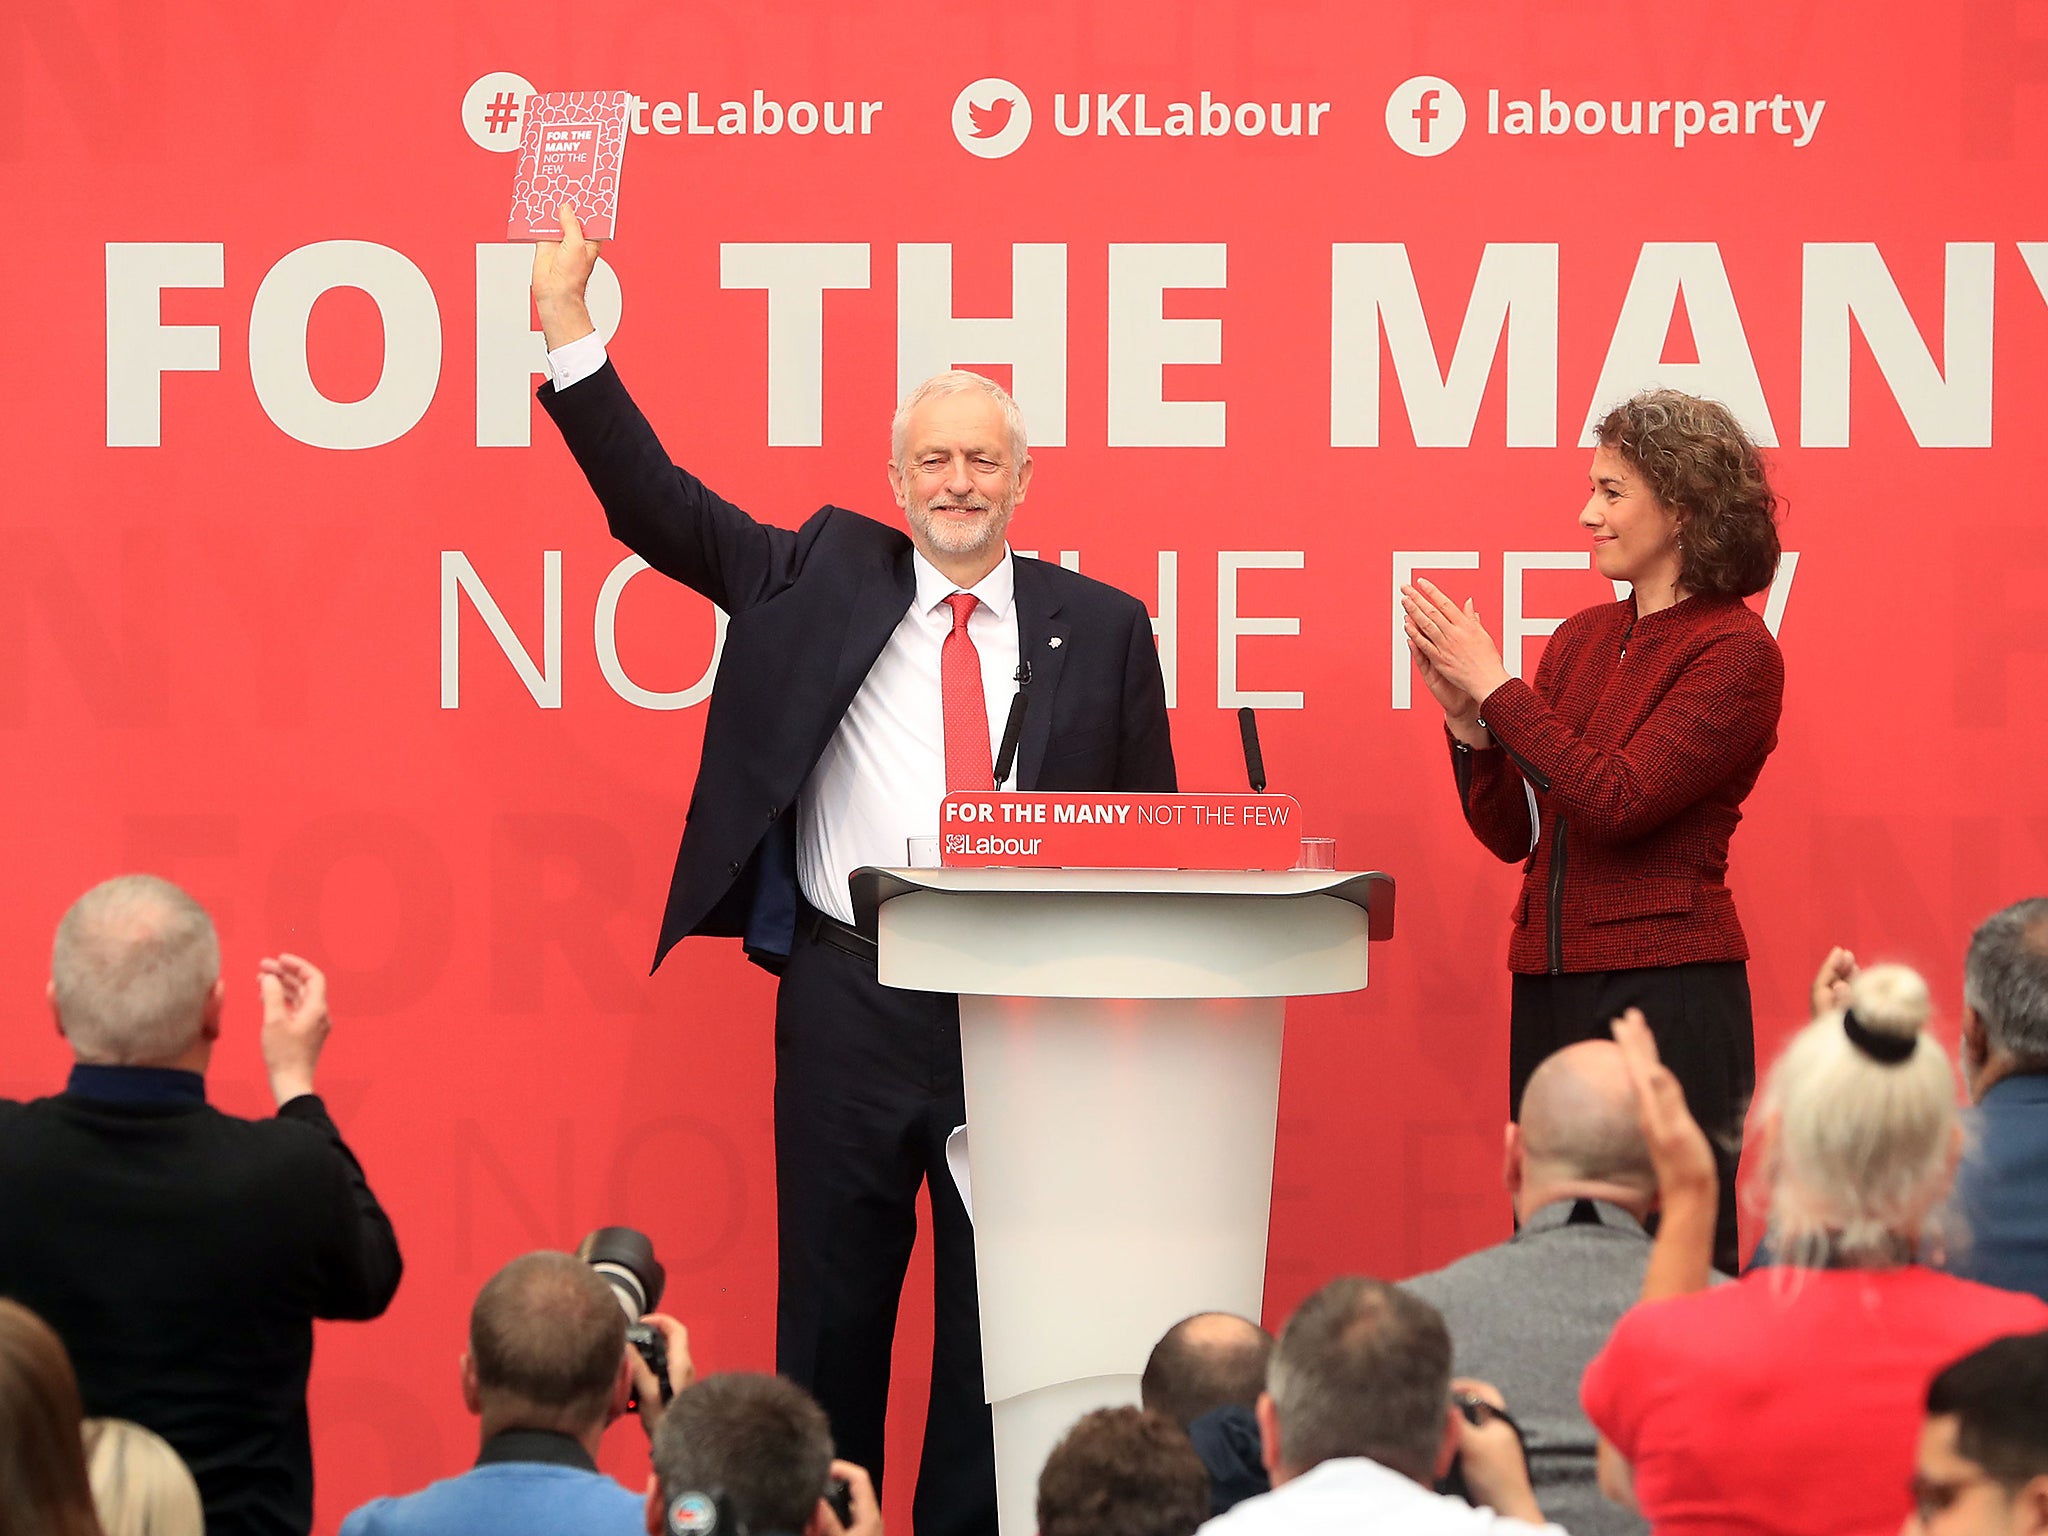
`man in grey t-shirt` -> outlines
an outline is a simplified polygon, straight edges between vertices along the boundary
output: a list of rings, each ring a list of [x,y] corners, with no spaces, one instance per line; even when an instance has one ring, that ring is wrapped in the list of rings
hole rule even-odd
[[[1647,1528],[1638,1517],[1605,1500],[1597,1486],[1594,1431],[1579,1406],[1580,1377],[1621,1316],[1638,1299],[1651,1244],[1641,1223],[1655,1202],[1655,1176],[1637,1121],[1636,1102],[1619,1048],[1607,1040],[1570,1045],[1542,1062],[1524,1090],[1520,1122],[1506,1127],[1505,1177],[1521,1228],[1512,1239],[1402,1284],[1442,1312],[1452,1337],[1455,1372],[1496,1384],[1525,1433],[1535,1493],[1547,1517],[1578,1536],[1638,1536]]]

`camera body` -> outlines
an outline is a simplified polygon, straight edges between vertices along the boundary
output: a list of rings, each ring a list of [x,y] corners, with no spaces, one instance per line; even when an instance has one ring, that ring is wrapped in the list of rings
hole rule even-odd
[[[627,1318],[627,1340],[654,1374],[664,1404],[672,1398],[665,1336],[639,1319],[659,1305],[665,1285],[665,1270],[655,1257],[651,1239],[637,1230],[617,1225],[596,1229],[581,1241],[574,1252],[609,1283]]]
[[[833,1512],[843,1529],[850,1529],[853,1523],[851,1483],[846,1479],[835,1475],[830,1478],[824,1498],[828,1506]]]
[[[659,1386],[661,1400],[665,1404],[673,1398],[673,1389],[668,1370],[668,1356],[665,1337],[651,1325],[635,1321],[629,1323],[626,1330],[626,1339],[647,1365]],[[630,1411],[637,1411],[639,1406],[637,1391],[627,1405]]]
[[[1473,1392],[1457,1391],[1452,1394],[1451,1402],[1465,1420],[1476,1428],[1497,1419],[1509,1425],[1519,1443],[1525,1473],[1528,1469],[1528,1449],[1525,1435],[1519,1423],[1505,1410]],[[1434,1485],[1436,1492],[1472,1501],[1460,1454],[1454,1457],[1446,1475]]]

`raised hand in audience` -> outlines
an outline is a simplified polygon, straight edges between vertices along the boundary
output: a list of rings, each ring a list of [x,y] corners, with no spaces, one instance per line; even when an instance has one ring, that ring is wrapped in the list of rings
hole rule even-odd
[[[1660,1222],[1640,1296],[1645,1301],[1703,1290],[1709,1282],[1718,1203],[1718,1176],[1710,1144],[1685,1103],[1683,1091],[1672,1072],[1662,1064],[1653,1035],[1641,1011],[1632,1007],[1610,1024],[1636,1094],[1639,1121],[1657,1178]],[[1610,1501],[1635,1510],[1631,1466],[1603,1435],[1596,1444],[1599,1485]]]
[[[324,974],[312,963],[296,955],[282,954],[259,961],[259,986],[262,1002],[261,1047],[274,1097],[280,1107],[293,1098],[315,1092],[315,1069],[331,1027]]]
[[[1632,1008],[1610,1025],[1636,1093],[1638,1117],[1657,1179],[1660,1223],[1641,1297],[1645,1300],[1703,1289],[1709,1280],[1719,1190],[1717,1170],[1709,1141],[1687,1107],[1683,1092],[1671,1070],[1661,1063],[1654,1036],[1640,1010]]]
[[[1830,950],[1814,980],[1811,992],[1811,1015],[1816,1018],[1823,1013],[1848,1008],[1850,995],[1850,985],[1859,971],[1853,952],[1839,946]]]

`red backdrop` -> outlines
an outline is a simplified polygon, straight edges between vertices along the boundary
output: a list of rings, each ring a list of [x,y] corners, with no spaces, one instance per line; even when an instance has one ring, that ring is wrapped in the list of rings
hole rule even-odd
[[[524,252],[501,244],[517,126],[488,131],[500,70],[542,89],[628,87],[644,99],[613,248],[617,360],[673,452],[760,516],[793,525],[825,499],[893,516],[881,467],[901,381],[954,362],[1013,379],[1041,446],[1016,541],[1136,591],[1160,616],[1185,785],[1236,787],[1235,704],[1261,705],[1269,770],[1354,866],[1398,876],[1401,925],[1365,993],[1292,1010],[1269,1263],[1268,1321],[1339,1269],[1405,1275],[1500,1236],[1507,915],[1516,879],[1464,834],[1432,711],[1405,706],[1392,594],[1403,560],[1531,631],[1605,595],[1579,529],[1588,412],[1657,376],[1727,398],[1775,442],[1789,560],[1772,605],[1789,666],[1784,728],[1733,857],[1766,1054],[1800,1017],[1806,976],[1831,942],[1918,962],[1949,999],[1972,921],[2044,882],[2048,520],[2043,513],[2048,31],[2018,0],[1796,4],[1710,24],[1700,14],[1585,3],[1043,5],[973,15],[908,4],[269,7],[55,0],[0,18],[0,149],[12,217],[0,724],[7,755],[0,995],[13,1000],[0,1092],[50,1092],[67,1058],[39,1008],[48,934],[69,899],[107,873],[145,867],[186,883],[219,917],[236,997],[213,1077],[218,1102],[262,1113],[253,966],[283,946],[329,968],[337,1020],[322,1085],[400,1228],[409,1275],[385,1320],[322,1330],[313,1385],[323,1530],[359,1500],[460,1469],[472,1446],[453,1371],[475,1287],[510,1254],[625,1221],[654,1234],[704,1367],[764,1367],[773,1353],[768,981],[725,943],[686,944],[652,981],[644,973],[699,741],[712,611],[653,577],[605,589],[624,554],[528,394],[539,355],[523,300]],[[916,1280],[901,1341],[893,1509],[902,1516],[927,1332]],[[975,140],[971,112],[1019,96],[1001,130]],[[637,1477],[637,1432],[619,1431],[607,1464]]]

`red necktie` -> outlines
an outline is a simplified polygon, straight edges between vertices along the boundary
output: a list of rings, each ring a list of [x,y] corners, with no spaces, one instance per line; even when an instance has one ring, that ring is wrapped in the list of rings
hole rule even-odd
[[[954,625],[942,644],[941,665],[946,791],[990,790],[994,788],[988,717],[979,655],[967,631],[968,619],[978,600],[970,593],[955,592],[944,600],[953,609]]]

